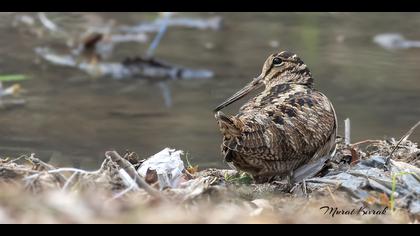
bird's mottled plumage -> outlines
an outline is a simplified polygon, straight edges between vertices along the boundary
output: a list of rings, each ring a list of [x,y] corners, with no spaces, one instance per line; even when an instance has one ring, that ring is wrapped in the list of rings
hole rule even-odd
[[[270,55],[264,64],[261,75],[217,108],[215,116],[223,135],[222,152],[227,162],[231,162],[236,168],[251,173],[257,182],[269,181],[274,176],[286,176],[304,164],[311,163],[331,154],[335,147],[335,141],[337,126],[335,111],[329,99],[323,94],[313,88],[313,78],[308,68],[296,54],[287,51]],[[238,114],[234,116],[228,116],[219,111],[224,107],[244,96],[252,90],[261,86],[265,87],[262,92],[241,107]]]

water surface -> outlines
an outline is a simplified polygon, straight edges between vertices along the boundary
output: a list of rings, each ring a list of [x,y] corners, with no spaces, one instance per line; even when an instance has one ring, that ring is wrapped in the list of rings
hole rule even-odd
[[[373,43],[372,38],[379,33],[396,32],[410,39],[420,40],[420,13],[196,13],[184,13],[179,16],[211,17],[217,15],[223,16],[224,26],[220,31],[170,28],[156,51],[156,57],[193,68],[206,68],[214,71],[216,76],[210,80],[168,81],[163,83],[169,88],[172,101],[171,107],[165,106],[160,83],[147,80],[135,80],[117,81],[107,78],[93,80],[81,72],[66,68],[56,67],[39,60],[32,49],[37,46],[49,46],[53,48],[66,48],[62,40],[45,37],[36,37],[23,26],[16,27],[12,26],[13,13],[1,15],[0,26],[0,74],[22,73],[30,76],[31,80],[21,83],[28,92],[24,95],[28,102],[25,107],[0,112],[0,154],[5,155],[16,155],[33,152],[43,159],[63,165],[72,165],[95,169],[103,159],[103,152],[115,148],[122,152],[128,149],[147,157],[168,146],[187,151],[195,162],[204,167],[219,167],[224,166],[220,153],[221,136],[212,114],[212,109],[259,73],[263,62],[269,54],[286,49],[297,53],[306,63],[314,75],[316,87],[327,95],[332,101],[338,114],[341,134],[343,120],[349,116],[352,126],[352,141],[390,137],[399,137],[420,119],[420,49],[387,50]],[[79,13],[94,22],[98,19],[113,19],[118,24],[132,25],[143,20],[153,20],[156,14],[132,13]],[[111,60],[120,60],[127,56],[144,55],[148,44],[129,43],[118,47]],[[75,16],[57,13],[60,24],[71,27],[86,23]],[[235,113],[244,100],[226,109],[226,113]],[[420,130],[410,138],[419,142]]]

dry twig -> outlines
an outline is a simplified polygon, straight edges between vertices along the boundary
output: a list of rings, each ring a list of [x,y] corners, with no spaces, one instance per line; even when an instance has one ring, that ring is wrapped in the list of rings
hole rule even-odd
[[[402,142],[407,140],[408,138],[420,124],[420,121],[418,121],[407,133],[403,135],[391,152],[388,156],[385,163],[385,166],[388,166],[390,162],[392,155]]]
[[[106,151],[105,156],[109,158],[114,162],[119,165],[119,167],[126,171],[129,176],[135,181],[138,186],[138,187],[142,188],[152,196],[158,199],[164,200],[163,199],[165,198],[159,192],[146,183],[144,179],[139,175],[132,164],[128,161],[123,158],[115,151]]]

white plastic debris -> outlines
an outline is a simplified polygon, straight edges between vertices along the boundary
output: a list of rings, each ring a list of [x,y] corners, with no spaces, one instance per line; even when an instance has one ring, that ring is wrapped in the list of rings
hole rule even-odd
[[[40,12],[39,14],[38,12],[38,17],[40,21],[44,26],[44,27],[53,32],[59,31],[59,29],[57,25],[48,18],[44,12]]]
[[[13,85],[9,87],[5,88],[3,86],[1,81],[0,83],[0,97],[8,96],[13,95],[15,95],[19,93],[20,89],[20,85],[16,84]]]
[[[395,33],[383,33],[385,34],[380,34],[375,36],[373,40],[375,43],[381,46],[386,49],[390,50],[395,49],[401,49],[416,48],[420,47],[420,41],[412,40],[408,40],[403,36],[401,34]]]
[[[203,30],[211,29],[212,30],[218,30],[222,28],[222,17],[218,16],[205,19],[200,18],[178,17],[172,17],[167,21],[167,25],[171,27],[183,27],[196,29]],[[120,27],[120,32],[133,33],[141,33],[154,32],[158,32],[164,22],[165,24],[165,16],[169,16],[167,14],[160,14],[164,17],[160,17],[154,21],[150,22],[143,22],[135,26],[124,26]]]
[[[16,15],[12,23],[12,25],[16,27],[17,26],[21,23],[28,26],[33,26],[35,24],[35,20],[32,16],[26,15]]]
[[[182,175],[182,171],[185,169],[183,161],[182,161],[180,156],[184,151],[166,148],[161,151],[148,159],[144,162],[142,164],[138,170],[139,176],[146,177],[147,170],[155,170],[157,174],[159,185],[161,189],[168,187],[175,188],[179,186],[181,179]]]

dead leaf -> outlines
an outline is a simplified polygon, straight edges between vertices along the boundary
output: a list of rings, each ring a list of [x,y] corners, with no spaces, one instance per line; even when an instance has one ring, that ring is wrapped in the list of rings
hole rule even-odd
[[[360,159],[358,152],[354,149],[356,148],[350,147],[351,157],[352,157],[351,160],[351,164],[356,164]]]
[[[386,206],[390,208],[391,207],[390,204],[390,200],[387,194],[385,193],[381,193],[379,196],[379,204],[383,206]]]
[[[126,149],[126,153],[125,153],[123,158],[127,160],[132,164],[135,165],[141,163],[142,161],[138,155],[137,153],[127,150]]]
[[[152,184],[157,182],[158,180],[157,172],[156,170],[152,170],[149,168],[146,173],[145,180],[147,183],[151,185]]]
[[[185,169],[188,171],[188,173],[192,175],[198,172],[198,165],[194,166],[190,166]]]
[[[368,196],[365,200],[365,202],[369,204],[369,205],[373,205],[373,204],[377,203],[377,199],[373,196]]]

